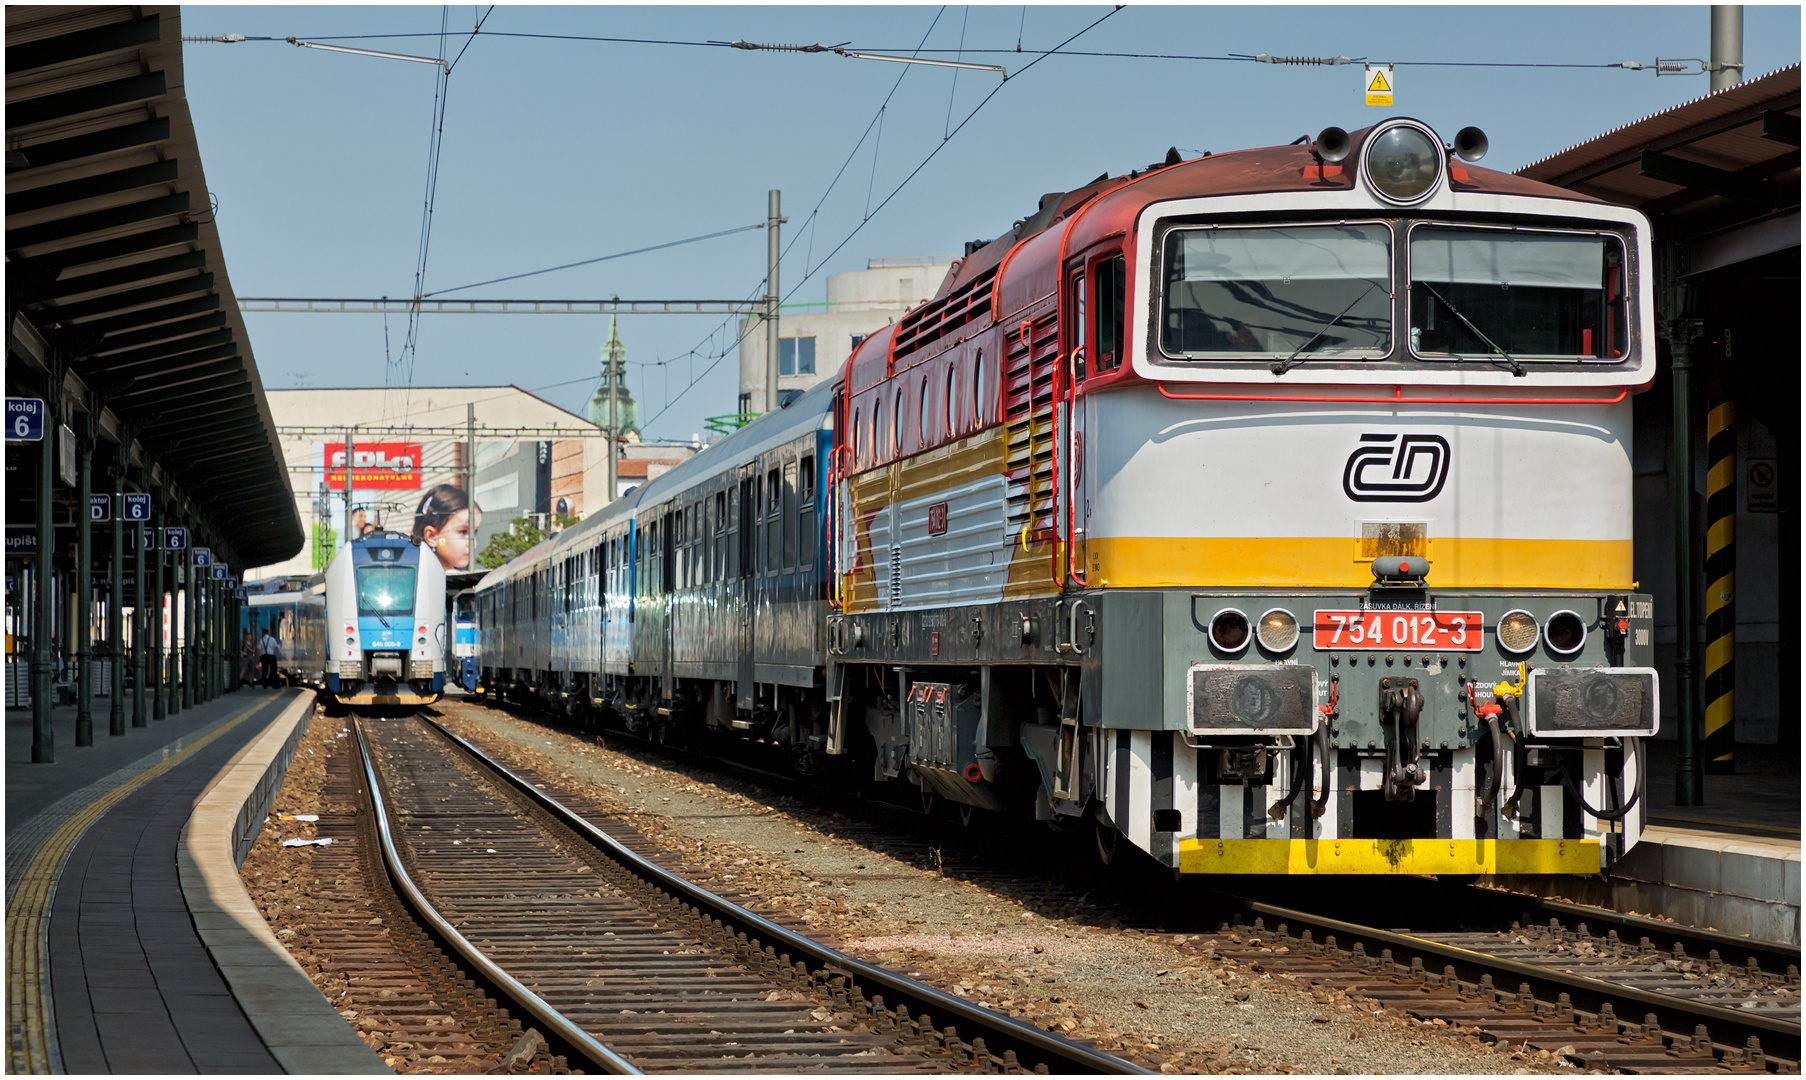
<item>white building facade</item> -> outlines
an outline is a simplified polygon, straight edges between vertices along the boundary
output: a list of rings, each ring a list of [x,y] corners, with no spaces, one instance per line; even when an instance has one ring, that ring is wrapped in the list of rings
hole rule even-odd
[[[837,373],[863,337],[899,319],[905,312],[934,296],[955,260],[950,257],[871,259],[866,270],[832,274],[826,278],[826,302],[784,304],[779,313],[780,347],[778,389],[780,397],[789,391],[806,389]],[[740,320],[738,412],[748,414],[763,411],[766,380],[767,333],[756,317]]]

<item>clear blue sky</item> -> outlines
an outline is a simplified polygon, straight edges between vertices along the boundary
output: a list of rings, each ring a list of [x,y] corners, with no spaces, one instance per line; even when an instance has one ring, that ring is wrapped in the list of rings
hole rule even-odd
[[[1311,67],[1200,60],[1054,56],[1026,65],[1110,12],[1110,7],[495,7],[474,42],[468,32],[488,7],[183,7],[184,36],[266,35],[279,41],[186,45],[187,90],[234,288],[240,296],[403,297],[413,294],[435,104],[435,66],[291,47],[281,39],[384,35],[340,44],[459,59],[448,81],[425,290],[439,290],[763,222],[770,188],[784,193],[782,286],[792,301],[822,301],[825,274],[863,268],[869,258],[959,254],[964,240],[994,237],[1034,210],[1039,195],[1148,165],[1175,145],[1187,154],[1284,143],[1332,124],[1353,130],[1393,114],[1418,117],[1448,137],[1475,124],[1492,140],[1486,166],[1510,170],[1709,91],[1707,79],[1603,68],[1432,66],[1429,62],[1596,65],[1709,55],[1707,6],[1343,7],[1124,7],[1066,46],[1069,51],[1198,55],[1341,56],[1397,63],[1395,108],[1364,106],[1361,65]],[[400,361],[406,318],[363,315],[250,314],[246,317],[265,387],[519,384],[578,412],[595,386],[606,317],[425,315],[411,366]],[[642,315],[621,320],[647,437],[684,439],[736,405],[737,361],[721,317]],[[726,299],[762,292],[766,233],[752,232],[447,295],[451,297]],[[1012,50],[965,57],[1011,70],[1000,91],[996,73],[726,48],[509,37],[503,34],[837,45],[867,51]],[[1800,61],[1799,6],[1745,6],[1746,78]],[[871,214],[994,89],[998,91],[879,213]],[[412,398],[398,388],[388,412],[403,416]]]

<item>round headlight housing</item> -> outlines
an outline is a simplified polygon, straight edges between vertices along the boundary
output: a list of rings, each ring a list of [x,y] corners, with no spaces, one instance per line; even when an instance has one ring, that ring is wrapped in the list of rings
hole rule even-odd
[[[1282,653],[1291,649],[1297,642],[1299,635],[1299,627],[1296,619],[1287,609],[1273,608],[1260,617],[1256,633],[1262,647],[1271,652]]]
[[[1555,612],[1546,622],[1544,628],[1544,642],[1550,651],[1563,656],[1572,655],[1580,651],[1586,639],[1586,628],[1584,622],[1577,613],[1569,610]]]
[[[1446,166],[1446,157],[1442,145],[1432,132],[1414,122],[1398,122],[1377,130],[1367,137],[1362,153],[1363,171],[1369,187],[1384,200],[1399,205],[1416,203],[1428,197],[1438,186]]]
[[[1500,646],[1509,652],[1516,654],[1527,653],[1536,646],[1539,636],[1539,629],[1535,617],[1521,609],[1514,609],[1502,616],[1497,625],[1497,636]]]
[[[1221,652],[1228,654],[1238,653],[1245,649],[1251,636],[1249,621],[1245,614],[1237,609],[1226,608],[1213,615],[1208,631],[1209,641]]]

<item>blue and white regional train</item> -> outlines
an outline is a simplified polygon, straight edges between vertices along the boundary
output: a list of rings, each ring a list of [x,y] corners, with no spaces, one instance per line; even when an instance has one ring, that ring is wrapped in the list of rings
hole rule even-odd
[[[279,647],[278,671],[286,681],[314,686],[351,705],[421,704],[436,701],[444,689],[451,644],[444,569],[437,557],[423,557],[423,547],[402,534],[377,531],[339,547],[323,572],[310,578],[279,579],[275,590],[251,594],[245,609],[247,626],[276,633]]]
[[[994,241],[971,243],[933,299],[862,342],[839,374],[487,576],[476,589],[486,688],[610,715],[655,736],[729,735],[782,747],[799,769],[914,786],[924,798],[1096,830],[1100,855],[1129,843],[1182,874],[1594,873],[1626,854],[1643,828],[1644,741],[1657,727],[1651,603],[1631,574],[1631,397],[1655,375],[1649,224],[1639,212],[1476,166],[1485,137],[1467,128],[1449,145],[1424,124],[1400,117],[1352,134],[1329,127],[1315,141],[1162,163],[1042,198],[1039,209]]]

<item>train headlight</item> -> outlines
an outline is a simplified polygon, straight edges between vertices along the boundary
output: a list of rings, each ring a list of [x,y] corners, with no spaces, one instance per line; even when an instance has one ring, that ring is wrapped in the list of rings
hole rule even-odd
[[[1515,609],[1502,616],[1497,626],[1498,642],[1507,652],[1524,654],[1534,648],[1538,640],[1539,632],[1535,618],[1523,609]]]
[[[1246,647],[1250,636],[1249,621],[1243,612],[1230,608],[1221,610],[1212,618],[1208,632],[1209,640],[1220,651],[1227,654],[1239,653]]]
[[[345,644],[349,646],[354,646],[357,642],[356,636],[348,636],[345,640]]]
[[[1274,608],[1262,615],[1258,623],[1257,636],[1263,648],[1276,653],[1286,652],[1295,645],[1299,636],[1299,628],[1295,617],[1286,609]]]
[[[1586,628],[1582,619],[1573,611],[1564,610],[1556,613],[1547,620],[1544,627],[1544,640],[1549,651],[1565,656],[1575,654],[1583,647],[1586,637]]]
[[[1446,158],[1442,145],[1432,132],[1412,121],[1399,121],[1390,126],[1380,128],[1367,137],[1363,151],[1363,172],[1369,185],[1383,200],[1402,205],[1421,201],[1434,191],[1446,166]]]

